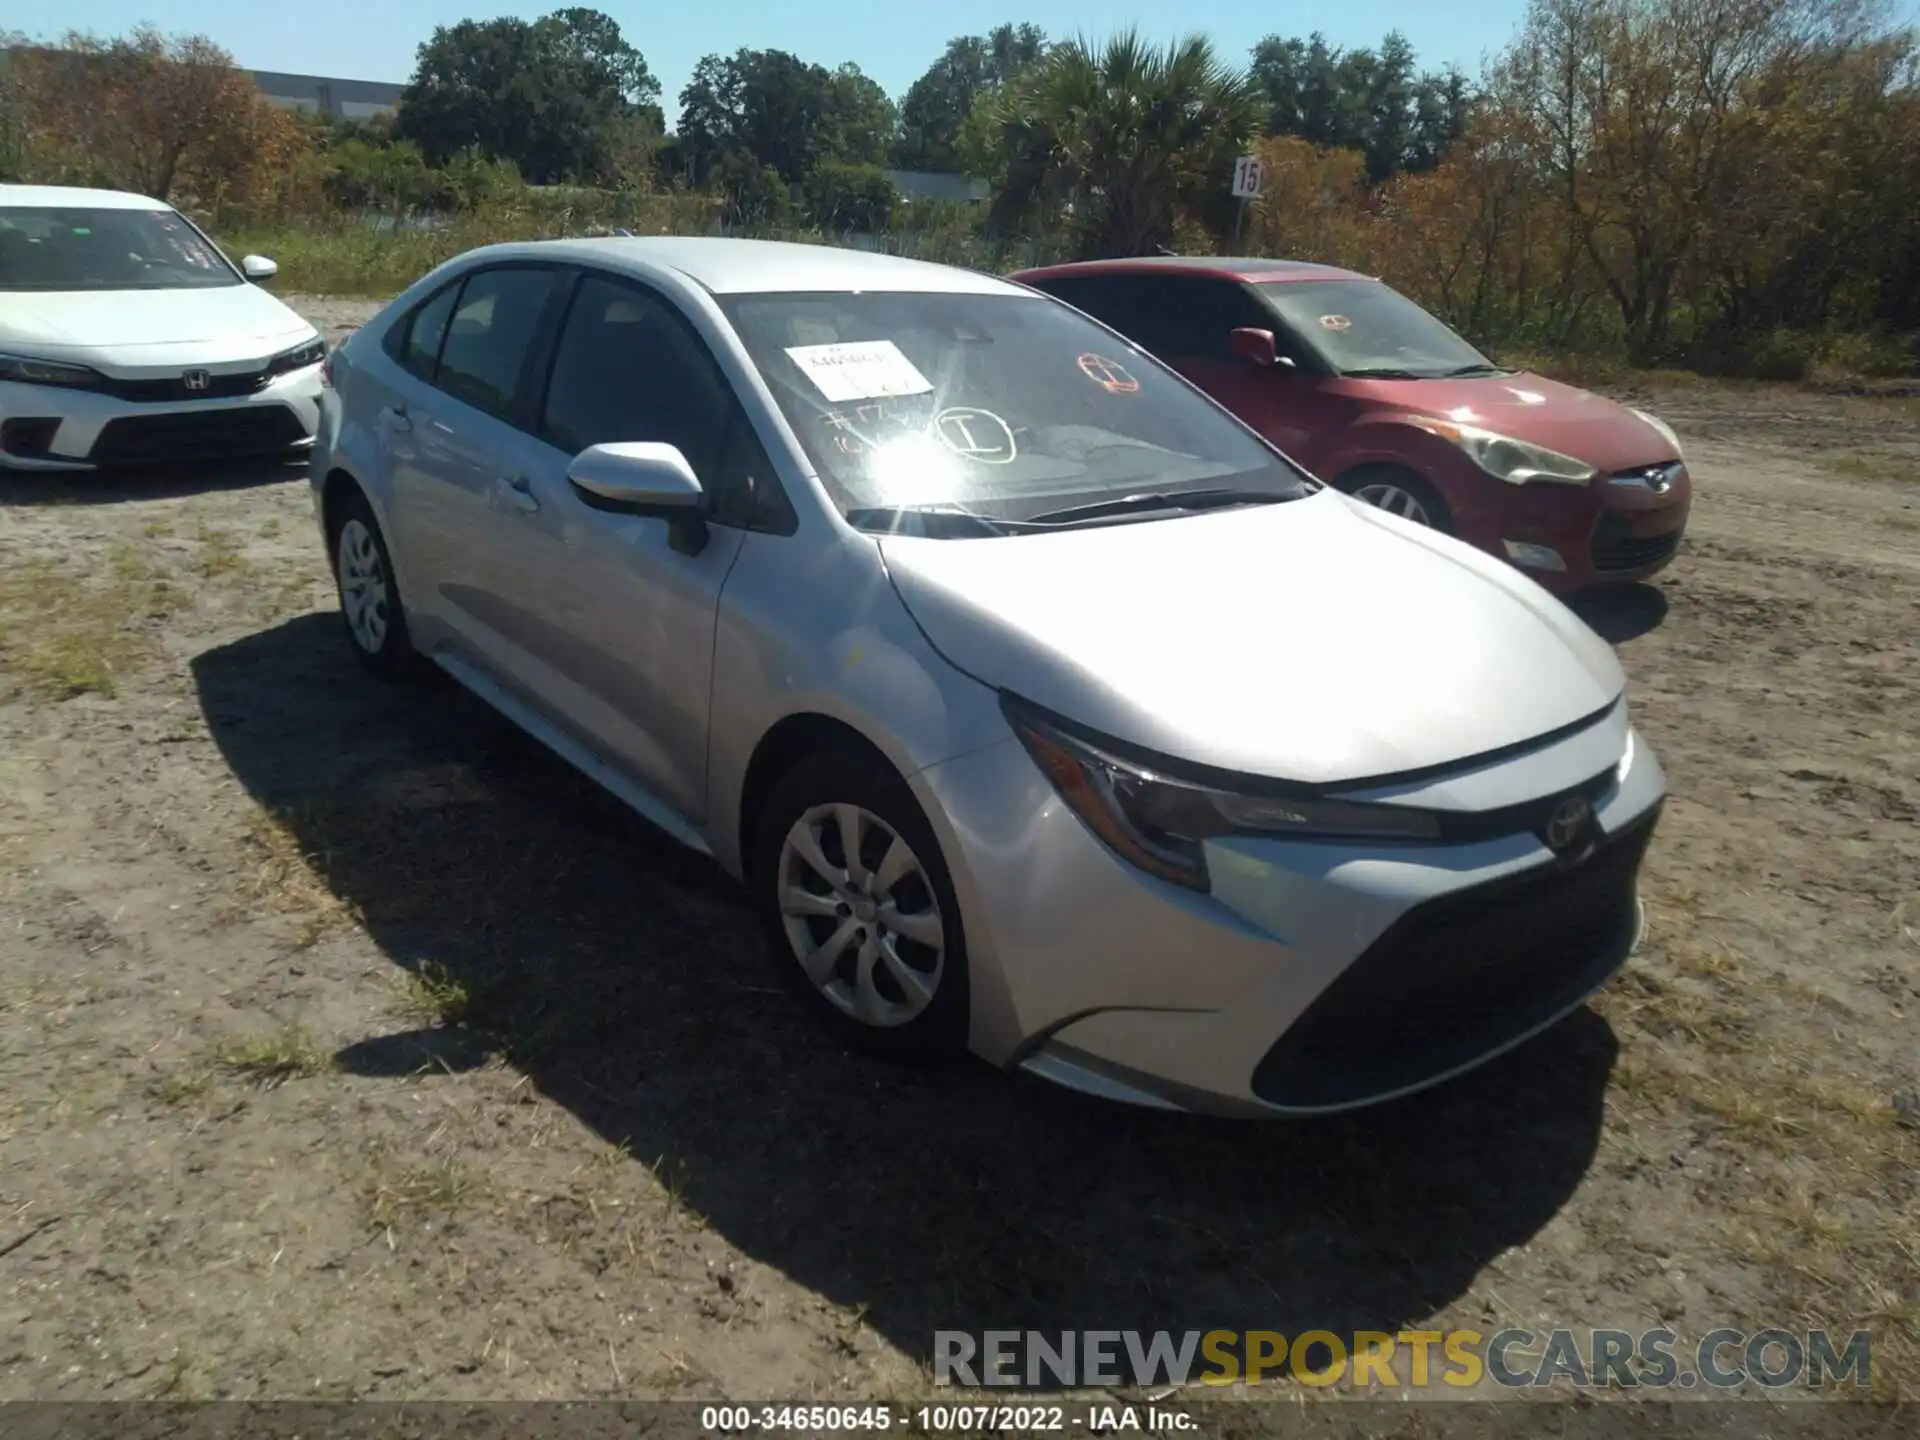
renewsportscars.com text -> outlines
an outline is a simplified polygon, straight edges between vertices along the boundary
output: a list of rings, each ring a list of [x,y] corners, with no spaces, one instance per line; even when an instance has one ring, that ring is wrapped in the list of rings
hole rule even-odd
[[[1071,1388],[1082,1386],[1294,1383],[1359,1389],[1446,1386],[1461,1390],[1477,1386],[1732,1390],[1753,1384],[1768,1390],[1870,1385],[1871,1338],[1864,1329],[1839,1338],[1826,1331],[1715,1329],[1689,1345],[1673,1330],[1559,1329],[1541,1332],[1513,1327],[1493,1332],[1462,1329],[1338,1333],[1314,1329],[1291,1336],[1272,1331],[934,1332],[934,1371],[936,1385]]]

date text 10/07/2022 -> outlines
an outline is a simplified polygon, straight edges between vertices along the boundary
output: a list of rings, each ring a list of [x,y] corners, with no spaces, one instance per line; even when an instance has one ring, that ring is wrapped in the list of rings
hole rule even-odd
[[[1082,1432],[1093,1436],[1122,1431],[1173,1433],[1195,1429],[1195,1417],[1183,1411],[1146,1404],[1102,1403],[1077,1405],[1045,1404],[1017,1405],[978,1404],[901,1406],[885,1405],[723,1405],[702,1407],[701,1430],[711,1434],[744,1434],[754,1432],[818,1433],[901,1430],[978,1434],[984,1432]]]

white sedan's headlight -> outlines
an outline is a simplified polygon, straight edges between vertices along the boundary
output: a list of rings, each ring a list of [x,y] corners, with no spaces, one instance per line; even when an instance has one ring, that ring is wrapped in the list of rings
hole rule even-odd
[[[1485,472],[1505,482],[1518,485],[1539,482],[1587,484],[1597,477],[1600,471],[1585,462],[1538,445],[1478,427],[1440,420],[1422,419],[1414,423],[1458,446]]]
[[[103,377],[99,372],[88,367],[9,354],[0,354],[0,380],[33,385],[75,388],[88,388],[98,384]]]
[[[271,374],[282,374],[319,364],[326,359],[328,351],[324,340],[317,337],[299,346],[283,352],[273,358],[268,367]]]
[[[1665,422],[1648,412],[1635,408],[1631,412],[1651,427],[1672,447],[1674,459],[1684,458],[1680,440],[1675,431]]]
[[[1312,797],[1263,796],[1213,788],[1163,776],[1142,763],[1120,758],[1087,740],[1067,733],[1022,703],[1008,698],[1003,707],[1017,735],[1065,802],[1107,847],[1121,858],[1162,879],[1203,892],[1211,889],[1201,841],[1236,834],[1347,840],[1432,841],[1441,834],[1434,814],[1407,808]]]

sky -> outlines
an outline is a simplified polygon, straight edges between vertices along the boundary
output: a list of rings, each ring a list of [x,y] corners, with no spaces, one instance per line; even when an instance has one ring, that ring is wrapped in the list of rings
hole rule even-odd
[[[716,0],[640,5],[614,0],[578,0],[613,16],[660,81],[670,122],[677,111],[677,95],[701,56],[743,48],[782,49],[829,67],[851,60],[897,99],[956,35],[983,33],[1005,21],[1037,23],[1050,37],[1102,36],[1133,22],[1149,37],[1171,40],[1179,29],[1201,30],[1237,59],[1265,34],[1304,35],[1317,27],[1339,48],[1373,45],[1392,28],[1406,33],[1422,66],[1436,69],[1449,61],[1476,73],[1483,54],[1499,49],[1517,28],[1525,0],[1351,0],[1336,7],[1255,5],[1243,0],[1186,0],[1177,6],[1137,4],[1132,9],[1089,0],[955,0],[939,5],[857,6],[823,0]],[[108,37],[150,20],[169,32],[204,32],[246,68],[403,83],[411,75],[417,46],[438,26],[508,14],[531,18],[565,6],[566,0],[528,6],[503,5],[496,0],[327,0],[320,4],[266,3],[183,9],[155,0],[64,0],[37,26],[24,13],[0,23],[0,30],[17,26],[34,38],[51,40],[70,28]]]

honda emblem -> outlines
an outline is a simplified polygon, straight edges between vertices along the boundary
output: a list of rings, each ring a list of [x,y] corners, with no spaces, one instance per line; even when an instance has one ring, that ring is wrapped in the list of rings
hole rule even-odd
[[[191,391],[205,391],[210,387],[211,375],[206,369],[194,369],[183,372],[182,381],[184,389]]]

